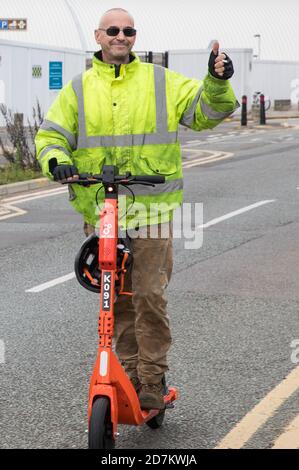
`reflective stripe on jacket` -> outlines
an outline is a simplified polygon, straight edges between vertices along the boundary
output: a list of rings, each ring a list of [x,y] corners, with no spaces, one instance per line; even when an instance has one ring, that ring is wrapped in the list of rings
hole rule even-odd
[[[181,204],[183,196],[183,184],[180,145],[178,139],[178,130],[179,124],[198,130],[213,128],[229,115],[239,106],[229,82],[217,79],[208,74],[203,81],[187,78],[175,72],[153,64],[142,63],[137,56],[131,57],[132,61],[119,67],[119,73],[115,74],[116,66],[105,63],[94,56],[91,69],[76,77],[63,88],[50,108],[36,138],[37,155],[44,175],[52,178],[49,168],[49,159],[56,158],[58,164],[74,164],[80,172],[100,173],[104,164],[117,166],[121,175],[129,171],[133,174],[154,174],[165,175],[165,184],[150,186],[132,186],[136,199],[133,207],[130,191],[121,191],[128,196],[126,207],[131,209],[127,219],[132,221],[132,225],[136,225],[136,216],[140,226],[170,220],[173,210]],[[74,208],[83,214],[86,222],[95,225],[98,221],[99,211],[96,205],[96,193],[100,186],[83,187],[76,185],[72,185],[70,198]],[[98,191],[98,202],[103,200],[103,190]],[[120,221],[125,226],[125,216]]]

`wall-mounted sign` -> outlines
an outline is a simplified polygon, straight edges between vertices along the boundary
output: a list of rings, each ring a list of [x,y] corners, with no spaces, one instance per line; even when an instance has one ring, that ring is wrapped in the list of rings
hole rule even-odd
[[[49,62],[49,89],[52,90],[57,90],[62,88],[62,62],[54,61],[56,62]]]
[[[42,76],[42,66],[38,65],[33,65],[32,68],[32,77],[35,78],[41,78]]]
[[[26,31],[27,29],[27,19],[21,19],[17,18],[5,19],[0,18],[0,32],[1,30],[10,31]]]

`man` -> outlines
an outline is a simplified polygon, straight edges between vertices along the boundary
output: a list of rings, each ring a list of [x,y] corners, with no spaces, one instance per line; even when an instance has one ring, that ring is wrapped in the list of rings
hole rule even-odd
[[[135,217],[120,217],[120,223],[126,228],[139,228],[141,236],[132,238],[133,267],[127,279],[128,286],[132,288],[133,296],[120,296],[115,305],[115,331],[114,338],[116,351],[138,394],[143,409],[164,409],[162,378],[168,369],[167,356],[171,341],[165,291],[171,277],[172,265],[172,227],[171,222],[173,210],[182,202],[183,192],[180,144],[177,139],[177,134],[179,123],[196,130],[213,128],[234,111],[238,104],[228,80],[233,74],[232,62],[226,54],[218,54],[219,43],[215,43],[209,61],[209,72],[203,81],[187,78],[177,73],[152,64],[143,64],[131,51],[136,39],[133,17],[125,9],[110,9],[103,15],[94,36],[101,48],[94,56],[92,69],[75,78],[64,87],[50,109],[36,139],[38,158],[44,174],[57,181],[69,180],[81,172],[100,173],[104,163],[117,166],[120,174],[156,174],[165,175],[165,184],[134,190],[138,209],[138,224]],[[95,206],[95,194],[98,188],[94,186],[86,187],[72,185],[70,198],[73,205],[84,217],[86,235],[92,233],[98,221],[98,213]],[[153,226],[160,228],[167,226],[170,232],[165,236],[158,231],[154,238],[145,237]],[[156,212],[151,210],[153,204],[160,209]]]

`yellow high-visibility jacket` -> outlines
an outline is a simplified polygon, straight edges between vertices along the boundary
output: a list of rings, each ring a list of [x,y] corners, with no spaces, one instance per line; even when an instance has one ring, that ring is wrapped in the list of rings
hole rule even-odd
[[[133,207],[130,191],[123,191],[127,196],[126,208],[130,207],[130,214],[120,220],[122,225],[135,226],[137,217],[139,226],[167,221],[172,217],[172,212],[183,200],[183,185],[180,144],[178,140],[179,123],[197,131],[214,127],[227,117],[239,106],[229,81],[215,78],[208,73],[203,81],[187,78],[180,74],[157,65],[141,62],[137,56],[130,54],[131,62],[118,67],[101,61],[98,53],[93,57],[93,67],[70,81],[61,91],[51,106],[36,137],[37,156],[44,175],[53,179],[49,169],[49,161],[54,158],[58,164],[74,164],[81,173],[101,173],[103,164],[117,166],[120,174],[152,174],[165,175],[166,181],[154,187],[148,186],[132,186],[136,199]],[[75,209],[83,214],[85,221],[93,225],[98,222],[99,211],[96,205],[96,193],[100,185],[85,187],[73,184],[70,189],[70,199]],[[98,201],[103,201],[103,189],[98,192]]]

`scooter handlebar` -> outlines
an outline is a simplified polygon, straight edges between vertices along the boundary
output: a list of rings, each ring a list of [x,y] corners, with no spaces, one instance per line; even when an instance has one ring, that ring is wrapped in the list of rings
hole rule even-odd
[[[161,184],[165,182],[165,177],[160,175],[142,175],[138,176],[134,176],[133,179],[136,183],[140,182],[141,183],[143,182],[155,184]]]
[[[115,178],[115,183],[120,183],[124,185],[139,184],[137,183],[144,184],[163,184],[165,181],[165,177],[160,175],[132,175],[128,174],[122,176],[118,174]],[[78,175],[72,180],[67,181],[67,180],[63,181],[62,184],[80,184],[85,185],[101,183],[103,178],[101,174],[93,174],[83,173]]]

